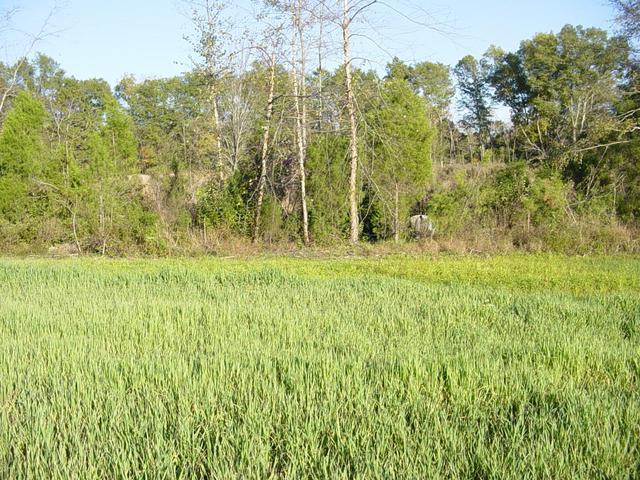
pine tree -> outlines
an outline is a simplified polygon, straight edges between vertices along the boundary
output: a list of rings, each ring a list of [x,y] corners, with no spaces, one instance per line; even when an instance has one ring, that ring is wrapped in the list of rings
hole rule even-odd
[[[43,141],[43,131],[47,116],[42,104],[30,93],[23,91],[17,95],[13,103],[13,107],[8,113],[0,131],[0,216],[9,221],[18,222],[25,220],[31,206],[29,195],[36,179],[45,169],[45,145]]]

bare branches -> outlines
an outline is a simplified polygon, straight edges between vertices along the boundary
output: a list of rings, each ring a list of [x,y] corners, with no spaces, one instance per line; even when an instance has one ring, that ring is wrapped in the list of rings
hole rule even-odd
[[[348,19],[349,24],[353,23],[354,20],[362,13],[370,7],[371,7],[377,3],[378,3],[378,0],[372,0],[363,5],[359,6],[357,4],[350,7],[348,11],[349,15],[349,21]],[[352,14],[351,15],[351,10],[357,7],[357,10]]]
[[[627,37],[634,40],[640,39],[640,0],[609,0],[616,10],[618,14],[616,19],[621,27],[622,30]]]
[[[13,17],[18,10],[16,6],[12,8],[0,11],[0,34],[10,29]]]
[[[408,22],[433,31],[443,35],[449,38],[454,34],[453,30],[446,24],[440,22],[430,23],[408,15],[399,9],[386,2],[378,0],[378,3],[386,8],[391,10],[400,17]],[[420,10],[425,14],[431,16],[423,9]]]
[[[56,4],[49,12],[42,24],[39,30],[36,34],[26,34],[29,39],[22,53],[19,57],[11,72],[9,82],[0,95],[0,115],[2,112],[8,99],[14,92],[17,86],[19,73],[23,67],[28,61],[36,46],[46,38],[58,33],[58,31],[54,31],[50,29],[52,20],[60,7]],[[14,9],[5,12],[3,18],[6,23],[4,28],[8,30],[11,19],[18,9]]]
[[[195,53],[201,58],[193,62],[213,80],[217,80],[228,68],[228,54],[227,49],[230,42],[230,36],[228,20],[225,16],[225,5],[217,0],[185,0],[191,9],[191,19],[195,32],[195,36],[185,36],[185,40],[191,45]]]

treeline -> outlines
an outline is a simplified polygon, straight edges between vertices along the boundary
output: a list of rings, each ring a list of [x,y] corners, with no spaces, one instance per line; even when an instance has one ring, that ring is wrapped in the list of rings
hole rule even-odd
[[[58,244],[82,253],[172,252],[214,249],[227,238],[265,243],[408,240],[414,237],[409,221],[411,215],[428,214],[436,228],[435,241],[472,248],[514,248],[574,251],[637,249],[634,232],[640,218],[639,68],[632,47],[634,34],[613,36],[602,30],[570,26],[523,41],[515,53],[492,46],[480,60],[468,55],[453,67],[427,61],[412,65],[394,58],[383,75],[354,67],[350,52],[350,30],[361,11],[344,3],[345,9],[331,12],[324,2],[290,1],[270,2],[257,21],[262,33],[238,37],[230,33],[222,7],[211,1],[192,11],[196,34],[190,40],[201,61],[180,77],[139,81],[127,76],[112,90],[104,80],[78,80],[64,72],[54,60],[43,55],[0,66],[0,241],[3,250],[42,250]],[[328,71],[333,46],[341,46],[340,66]],[[511,121],[502,121],[495,116],[496,107],[508,107]],[[450,113],[458,107],[460,118]]]

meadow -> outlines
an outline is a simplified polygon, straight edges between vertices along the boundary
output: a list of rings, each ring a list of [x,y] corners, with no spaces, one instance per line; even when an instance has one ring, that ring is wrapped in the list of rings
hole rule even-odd
[[[0,259],[0,478],[105,479],[172,478],[640,478],[640,257],[577,257],[512,255],[491,257],[392,257],[376,259],[167,259],[163,260],[51,259]]]

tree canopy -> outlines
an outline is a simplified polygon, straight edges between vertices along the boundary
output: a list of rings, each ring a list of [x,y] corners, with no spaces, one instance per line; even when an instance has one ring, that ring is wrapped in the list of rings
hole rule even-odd
[[[236,52],[222,3],[193,4],[197,35],[190,41],[199,59],[190,70],[177,77],[139,80],[128,74],[112,89],[103,79],[77,80],[44,54],[0,66],[0,82],[6,102],[0,114],[0,237],[5,245],[47,245],[70,242],[81,252],[116,253],[127,251],[162,252],[193,248],[209,248],[226,238],[250,237],[257,242],[332,242],[361,235],[371,241],[412,239],[409,217],[430,214],[443,237],[503,235],[519,246],[535,240],[552,247],[565,232],[584,231],[585,225],[633,230],[640,218],[639,114],[638,65],[631,46],[637,38],[638,3],[631,0],[614,0],[620,16],[620,36],[600,29],[568,25],[556,33],[538,33],[510,52],[494,45],[480,59],[467,55],[454,66],[426,61],[411,64],[393,57],[383,75],[343,64],[327,71],[322,41],[315,66],[309,52],[322,23],[336,19],[312,2],[268,2],[257,21],[265,24],[260,39],[242,37],[245,47]],[[495,113],[498,109],[509,111],[509,120]],[[357,221],[354,225],[352,203],[355,197]]]

